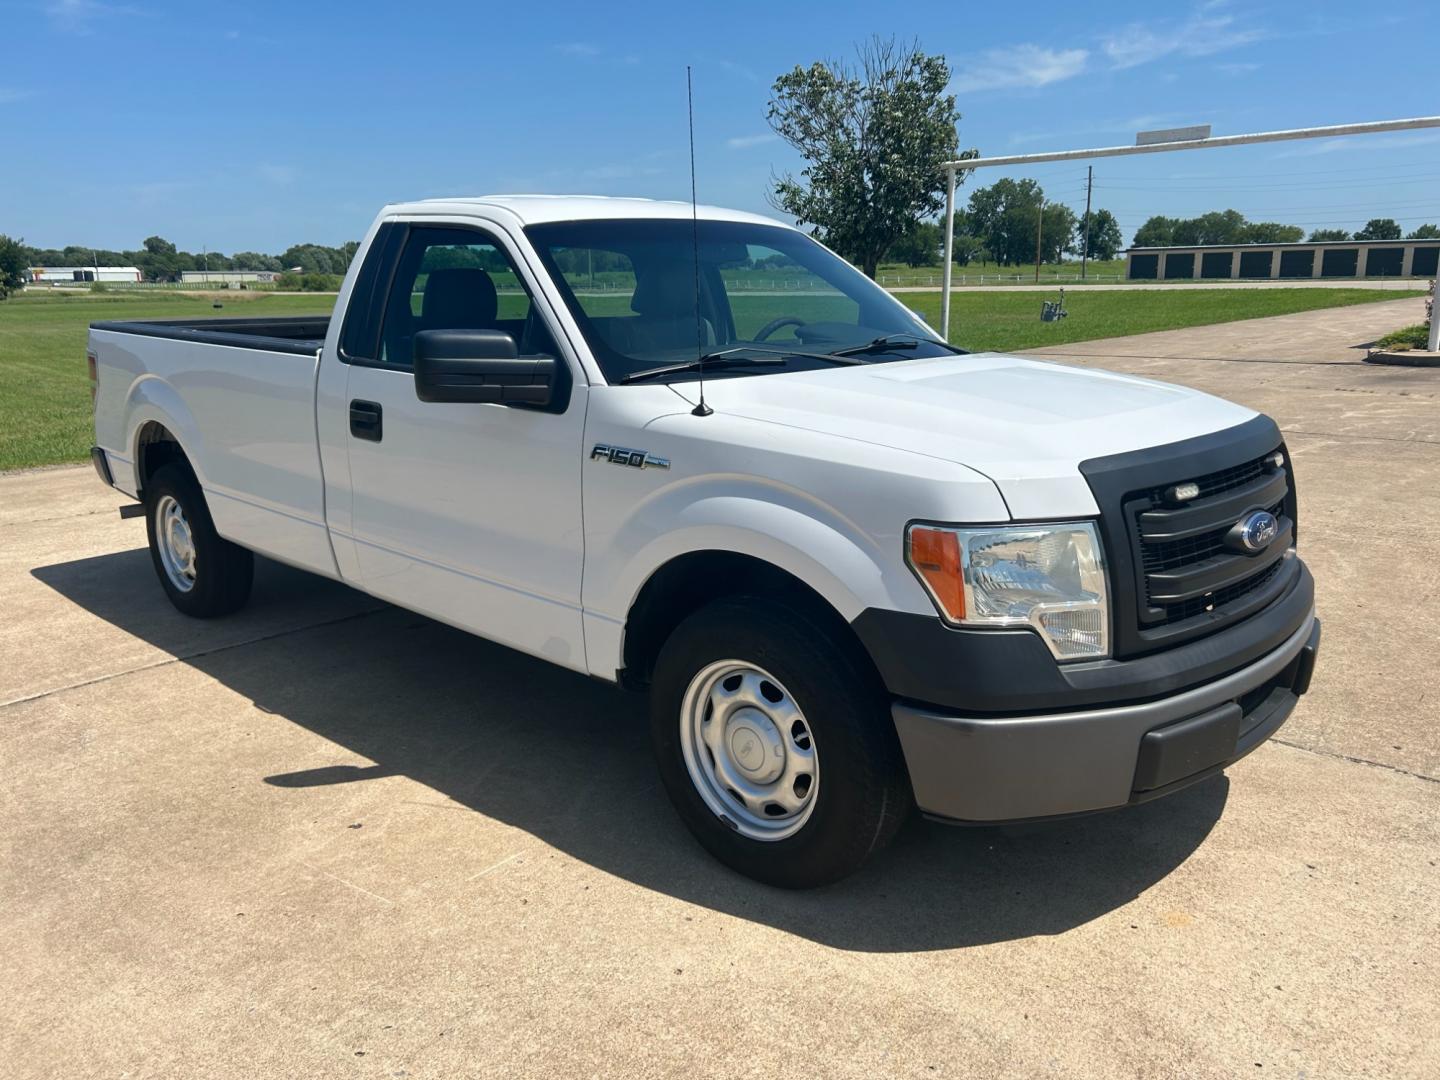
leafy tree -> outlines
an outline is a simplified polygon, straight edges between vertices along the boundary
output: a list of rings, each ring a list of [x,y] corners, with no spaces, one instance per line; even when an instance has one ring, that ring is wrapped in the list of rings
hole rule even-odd
[[[1076,250],[1074,245],[1077,223],[1076,215],[1070,207],[1061,203],[1049,203],[1043,207],[1043,227],[1041,231],[1041,259],[1047,263],[1058,263],[1066,253]],[[1032,239],[1030,259],[1034,259],[1034,244]]]
[[[1407,239],[1440,239],[1440,226],[1433,224],[1424,224],[1408,234]]]
[[[1118,222],[1110,211],[1103,209],[1096,209],[1090,214],[1088,245],[1085,236],[1086,229],[1083,216],[1076,227],[1075,248],[1092,259],[1108,260],[1115,258],[1123,243],[1123,238]]]
[[[1399,240],[1402,235],[1402,231],[1396,220],[1389,218],[1382,219],[1372,219],[1368,221],[1364,228],[1355,233],[1354,240]]]
[[[233,267],[238,270],[271,271],[278,271],[284,269],[279,257],[252,252],[237,252],[232,258]]]
[[[969,233],[984,239],[985,246],[1000,265],[1009,265],[1024,262],[1034,258],[1036,218],[1044,201],[1043,191],[1035,180],[1003,178],[991,186],[977,189],[971,193],[966,217]]]
[[[988,253],[983,238],[967,233],[957,231],[954,236],[952,254],[954,263],[963,266],[968,266],[973,260],[986,258]]]
[[[1345,241],[1352,239],[1348,230],[1330,228],[1332,229],[1318,229],[1311,232],[1308,238],[1310,242]]]
[[[1239,243],[1272,244],[1300,242],[1305,236],[1302,227],[1271,222],[1260,222],[1258,223],[1248,223],[1241,229]]]
[[[942,260],[943,233],[940,225],[926,221],[919,221],[891,248],[890,257],[904,262],[911,267],[932,266],[938,265]]]
[[[1242,242],[1241,238],[1246,224],[1245,216],[1232,209],[1213,211],[1191,219],[1182,219],[1177,222],[1173,236],[1173,242],[1178,245],[1198,245],[1231,244]]]
[[[1133,239],[1133,247],[1160,247],[1171,246],[1174,242],[1176,226],[1180,223],[1178,219],[1157,215],[1146,220],[1136,232]]]
[[[22,240],[16,240],[0,233],[0,300],[7,299],[10,293],[16,291],[23,285],[26,271],[28,267],[27,251]]]
[[[143,241],[143,245],[146,252],[152,255],[163,256],[167,255],[173,256],[178,252],[175,244],[158,236],[151,236]]]
[[[875,37],[859,50],[858,68],[839,60],[798,67],[774,80],[767,116],[771,128],[799,153],[806,163],[798,178],[788,173],[776,179],[771,203],[804,225],[813,225],[822,239],[853,260],[873,279],[879,262],[909,230],[913,221],[941,209],[944,179],[939,165],[958,156],[956,97],[946,92],[951,73],[944,57],[925,55],[916,44]]]

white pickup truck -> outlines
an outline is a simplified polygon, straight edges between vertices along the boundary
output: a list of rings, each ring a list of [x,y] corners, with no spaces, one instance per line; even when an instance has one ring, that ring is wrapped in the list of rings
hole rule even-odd
[[[739,211],[644,200],[525,196],[413,202],[383,209],[348,272],[331,318],[95,323],[90,336],[98,470],[103,480],[143,503],[158,581],[180,611],[199,617],[224,615],[247,601],[255,553],[323,575],[491,640],[627,688],[648,688],[658,769],[678,811],[703,845],[728,865],[768,882],[801,888],[839,879],[884,845],[913,808],[953,823],[993,823],[1088,813],[1148,800],[1215,773],[1256,747],[1283,723],[1309,685],[1319,642],[1312,577],[1297,556],[1294,472],[1279,430],[1269,417],[1187,388],[949,346],[890,295],[799,230]]]

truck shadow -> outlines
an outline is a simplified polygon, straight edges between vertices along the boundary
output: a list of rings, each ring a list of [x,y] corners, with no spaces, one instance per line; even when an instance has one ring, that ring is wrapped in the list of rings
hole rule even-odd
[[[129,551],[37,568],[34,577],[99,618],[159,646],[264,709],[345,748],[331,765],[253,778],[294,793],[296,814],[307,814],[306,792],[318,787],[402,774],[485,816],[528,832],[562,852],[635,884],[842,949],[879,952],[948,949],[1064,932],[1124,905],[1181,865],[1208,835],[1225,806],[1229,782],[1220,776],[1165,800],[1115,813],[1047,825],[966,829],[913,820],[893,846],[860,874],[829,888],[796,894],[761,886],[718,865],[691,839],[669,807],[651,760],[642,699],[390,606],[231,647],[194,641],[194,622],[171,610],[153,579],[145,551]],[[342,587],[262,560],[257,565],[257,601],[328,611]]]

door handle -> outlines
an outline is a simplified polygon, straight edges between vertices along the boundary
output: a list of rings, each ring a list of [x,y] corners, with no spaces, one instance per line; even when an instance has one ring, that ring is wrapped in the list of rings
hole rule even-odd
[[[349,410],[349,423],[352,436],[369,441],[379,442],[382,438],[383,428],[382,419],[383,411],[380,403],[358,399],[350,401]]]

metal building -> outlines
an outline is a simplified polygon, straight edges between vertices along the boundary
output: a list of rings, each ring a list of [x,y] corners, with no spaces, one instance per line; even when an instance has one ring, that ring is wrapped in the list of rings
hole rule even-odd
[[[1136,247],[1126,250],[1126,278],[1134,280],[1349,278],[1361,277],[1435,277],[1440,259],[1440,240],[1300,242],[1296,243],[1151,247]]]
[[[142,271],[138,267],[92,266],[49,266],[28,268],[28,281],[37,284],[65,284],[99,282],[140,282],[143,278]]]
[[[264,270],[195,270],[193,271],[182,271],[180,276],[182,284],[193,285],[214,285],[224,287],[238,286],[248,283],[272,283],[279,277],[280,272]]]

